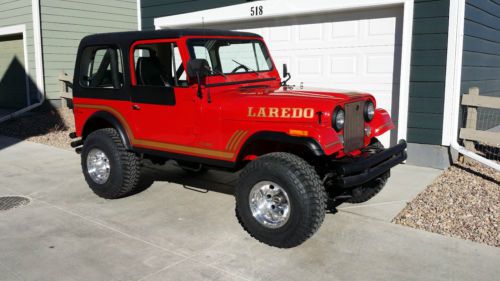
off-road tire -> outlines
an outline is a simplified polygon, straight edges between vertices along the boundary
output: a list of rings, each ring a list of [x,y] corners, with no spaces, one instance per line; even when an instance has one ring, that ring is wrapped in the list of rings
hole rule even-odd
[[[366,202],[377,194],[382,190],[390,176],[390,171],[388,171],[376,178],[360,186],[353,189],[351,195],[352,197],[346,200],[346,202],[355,204],[360,203]],[[384,146],[376,139],[374,139],[368,148],[374,151],[374,152],[378,152],[384,149]]]
[[[110,199],[115,199],[124,197],[138,192],[145,189],[151,185],[153,181],[141,178],[141,161],[138,156],[134,153],[127,151],[121,140],[118,132],[112,128],[104,128],[93,132],[85,139],[81,155],[81,164],[84,176],[87,183],[94,193],[103,198]],[[110,173],[109,177],[105,183],[101,184],[96,183],[90,176],[87,169],[87,156],[92,148],[96,148],[104,152],[108,158],[110,163]]]
[[[319,177],[314,168],[301,158],[293,154],[279,152],[264,155],[249,163],[240,174],[238,185],[235,192],[236,202],[236,215],[240,224],[253,237],[263,243],[280,248],[290,248],[300,245],[315,233],[321,225],[325,217],[326,201],[326,193]],[[290,201],[290,216],[285,224],[278,228],[268,228],[259,223],[253,216],[250,208],[249,195],[252,188],[255,184],[262,181],[272,181],[281,186],[288,194]]]

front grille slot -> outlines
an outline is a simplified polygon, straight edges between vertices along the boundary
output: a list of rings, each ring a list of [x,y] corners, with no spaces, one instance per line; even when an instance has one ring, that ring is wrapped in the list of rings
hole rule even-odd
[[[363,147],[364,143],[364,115],[363,113],[364,101],[359,102],[349,103],[345,105],[345,114],[344,137],[344,152],[350,152],[356,150]]]

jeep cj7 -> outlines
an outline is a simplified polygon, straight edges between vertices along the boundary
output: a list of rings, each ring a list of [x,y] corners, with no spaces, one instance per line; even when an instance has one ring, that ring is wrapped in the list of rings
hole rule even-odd
[[[151,185],[153,180],[143,177],[144,160],[162,165],[168,160],[173,160],[190,174],[202,173],[210,168],[236,172],[241,170],[235,193],[237,218],[245,230],[259,241],[275,247],[288,248],[301,244],[315,233],[324,219],[327,203],[337,201],[356,203],[367,201],[382,189],[390,175],[390,169],[406,159],[406,143],[402,141],[386,150],[376,138],[394,127],[388,112],[376,106],[376,101],[371,94],[348,91],[301,89],[286,85],[290,76],[284,64],[282,81],[262,38],[257,34],[217,30],[173,29],[169,30],[99,34],[84,37],[79,46],[74,75],[72,106],[75,118],[76,132],[71,133],[72,145],[81,156],[81,164],[86,182],[97,195],[111,200],[133,194]]]

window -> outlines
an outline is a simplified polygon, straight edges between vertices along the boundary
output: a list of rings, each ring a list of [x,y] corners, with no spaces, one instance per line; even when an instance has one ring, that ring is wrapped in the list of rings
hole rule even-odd
[[[123,86],[123,78],[122,59],[120,51],[117,48],[104,46],[106,47],[88,47],[83,50],[82,61],[80,73],[80,84],[82,87],[93,88],[101,88],[118,89]]]
[[[160,43],[156,44],[145,44],[137,45],[134,50],[134,54],[136,85],[139,86],[155,86],[164,87],[187,86],[186,76],[179,51],[177,45],[174,43]]]
[[[193,58],[206,59],[213,70],[227,74],[270,71],[273,67],[271,59],[265,47],[261,41],[257,40],[231,39],[194,39],[187,41]]]

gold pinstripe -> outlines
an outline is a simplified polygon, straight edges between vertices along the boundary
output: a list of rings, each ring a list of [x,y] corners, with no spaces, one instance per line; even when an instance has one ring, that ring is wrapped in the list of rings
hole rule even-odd
[[[248,132],[249,131],[243,131],[237,138],[234,142],[230,149],[228,150],[232,152],[236,151],[236,150],[239,146],[241,142],[244,138]]]
[[[226,151],[230,151],[229,150],[232,144],[237,137],[242,131],[241,130],[237,130],[231,137],[228,142],[226,146]]]

